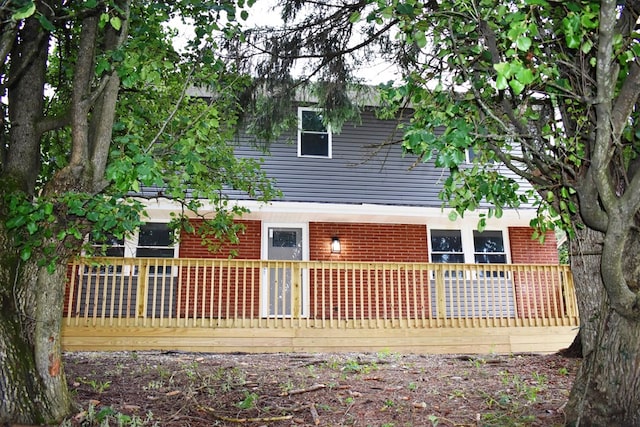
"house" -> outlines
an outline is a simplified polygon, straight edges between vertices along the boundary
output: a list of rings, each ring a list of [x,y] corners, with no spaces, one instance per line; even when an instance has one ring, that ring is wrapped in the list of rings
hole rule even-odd
[[[238,244],[212,255],[197,235],[182,233],[178,245],[172,245],[167,224],[174,206],[169,200],[155,199],[147,203],[150,221],[128,241],[114,241],[107,253],[109,267],[79,261],[72,267],[65,306],[64,346],[68,349],[121,349],[170,348],[211,351],[257,351],[380,350],[443,352],[473,352],[554,351],[570,344],[579,323],[569,268],[559,265],[555,236],[550,232],[543,244],[533,240],[529,223],[536,213],[531,207],[508,211],[499,219],[488,219],[485,230],[477,231],[479,212],[451,221],[437,196],[447,173],[430,163],[414,166],[415,158],[404,157],[398,144],[381,144],[394,136],[396,121],[377,119],[372,109],[364,109],[360,124],[346,123],[338,134],[322,124],[321,112],[309,105],[298,106],[299,129],[273,143],[267,156],[253,147],[247,135],[239,135],[237,156],[264,156],[264,168],[283,192],[283,198],[263,205],[239,196],[237,201],[251,210],[238,221],[246,227]],[[235,259],[227,259],[231,248],[238,252]]]

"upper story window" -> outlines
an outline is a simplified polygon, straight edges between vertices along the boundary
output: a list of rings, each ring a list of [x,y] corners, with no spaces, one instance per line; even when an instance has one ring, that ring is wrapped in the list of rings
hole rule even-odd
[[[332,154],[332,137],[330,128],[323,123],[323,117],[320,111],[316,109],[300,107],[298,110],[299,129],[298,130],[298,156],[303,157],[314,157],[331,158]]]
[[[431,258],[433,263],[464,263],[464,255],[460,230],[431,230]]]

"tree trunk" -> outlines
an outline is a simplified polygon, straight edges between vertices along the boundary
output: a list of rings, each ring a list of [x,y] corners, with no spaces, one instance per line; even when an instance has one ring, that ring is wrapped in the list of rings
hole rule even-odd
[[[575,285],[579,296],[578,303],[580,313],[583,360],[577,375],[565,410],[567,415],[567,426],[640,426],[640,374],[640,358],[635,357],[640,353],[640,323],[620,317],[609,305],[609,301],[600,275],[603,234],[585,227],[577,230],[575,239],[570,242],[570,256]]]
[[[0,226],[0,334],[0,423],[38,424],[59,422],[73,412],[73,404],[67,386],[60,358],[60,337],[61,315],[66,267],[59,268],[52,274],[30,262],[22,263],[11,239],[4,228]]]
[[[578,306],[581,324],[580,329],[582,348],[582,354],[586,355],[592,351],[595,345],[598,326],[598,318],[603,302],[606,298],[606,292],[600,274],[602,249],[604,234],[589,228],[579,223],[575,231],[575,237],[569,241],[569,257],[578,299]]]
[[[596,345],[590,353],[584,357],[575,381],[566,410],[568,425],[584,427],[593,426],[606,426],[629,427],[640,425],[640,360],[637,356],[640,352],[640,328],[637,321],[632,321],[622,317],[610,308],[605,308],[598,318],[598,331]]]

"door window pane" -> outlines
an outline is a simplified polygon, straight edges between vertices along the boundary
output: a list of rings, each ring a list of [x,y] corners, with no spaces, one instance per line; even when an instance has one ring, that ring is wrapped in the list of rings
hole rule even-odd
[[[288,247],[293,248],[297,247],[297,231],[273,231],[273,243],[272,243],[274,247],[284,248]]]

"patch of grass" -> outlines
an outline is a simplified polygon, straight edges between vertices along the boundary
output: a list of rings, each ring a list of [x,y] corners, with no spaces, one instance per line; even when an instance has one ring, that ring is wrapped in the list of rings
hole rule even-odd
[[[148,412],[145,418],[135,415],[128,415],[117,411],[109,406],[98,409],[93,405],[89,405],[87,409],[75,417],[79,421],[83,427],[106,427],[110,426],[131,427],[158,426],[158,423],[154,421],[152,412]],[[59,425],[62,427],[70,427],[73,425],[71,420],[65,420]]]
[[[105,392],[111,386],[111,381],[103,381],[92,379],[82,378],[78,378],[77,381],[90,386],[94,392],[101,394]]]
[[[244,399],[235,405],[239,407],[238,408],[246,410],[250,409],[255,408],[259,399],[259,397],[256,393],[245,391],[244,394]]]

